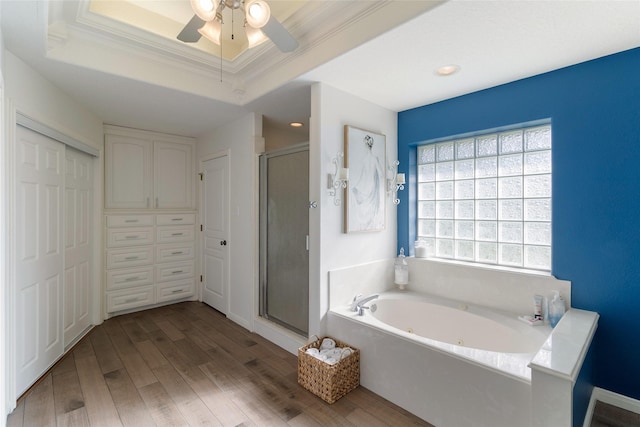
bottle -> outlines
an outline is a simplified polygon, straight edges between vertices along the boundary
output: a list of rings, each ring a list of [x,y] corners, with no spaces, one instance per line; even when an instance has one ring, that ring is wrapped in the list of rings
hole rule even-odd
[[[404,248],[401,248],[398,256],[395,262],[395,283],[399,288],[400,290],[404,290],[409,281],[409,275],[408,266],[404,252]]]
[[[549,321],[551,326],[554,327],[557,325],[561,318],[564,314],[566,309],[564,299],[560,295],[558,290],[554,290],[554,296],[552,300],[549,304]]]

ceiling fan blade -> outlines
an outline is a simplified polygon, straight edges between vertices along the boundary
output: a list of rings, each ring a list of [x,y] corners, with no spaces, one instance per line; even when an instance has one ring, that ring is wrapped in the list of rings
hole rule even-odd
[[[178,40],[188,43],[193,43],[198,41],[201,37],[201,35],[198,31],[205,23],[205,21],[201,19],[195,14],[191,19],[177,36]]]
[[[271,16],[268,22],[261,29],[266,36],[270,38],[275,45],[283,52],[290,52],[294,50],[298,47],[298,43],[277,19]]]

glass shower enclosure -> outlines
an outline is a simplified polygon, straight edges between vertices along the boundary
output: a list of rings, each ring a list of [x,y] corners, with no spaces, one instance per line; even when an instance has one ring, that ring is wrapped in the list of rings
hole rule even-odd
[[[308,241],[309,219],[309,149],[308,142],[264,153],[260,157],[260,299],[259,309],[261,316],[303,336],[308,336],[309,298],[309,262]]]

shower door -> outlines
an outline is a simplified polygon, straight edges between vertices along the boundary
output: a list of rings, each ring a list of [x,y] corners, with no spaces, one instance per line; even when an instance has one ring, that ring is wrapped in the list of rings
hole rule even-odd
[[[307,143],[263,154],[260,159],[260,316],[302,335],[308,335],[309,281],[308,232],[309,224],[309,149]]]

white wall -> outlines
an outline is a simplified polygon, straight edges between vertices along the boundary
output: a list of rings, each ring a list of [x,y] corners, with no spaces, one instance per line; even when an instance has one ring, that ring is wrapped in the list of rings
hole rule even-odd
[[[253,331],[254,301],[256,287],[257,249],[258,244],[256,195],[258,191],[256,177],[257,153],[263,150],[264,143],[261,136],[262,116],[254,114],[248,114],[197,139],[198,151],[198,166],[203,159],[217,153],[228,152],[230,168],[229,173],[230,186],[229,221],[229,253],[230,265],[229,277],[230,285],[228,318],[248,329]]]
[[[17,111],[65,135],[76,139],[101,151],[103,147],[103,121],[74,100],[40,75],[12,53],[5,50],[4,73],[6,88],[5,95],[11,99]]]
[[[337,152],[344,152],[344,125],[349,125],[386,135],[387,160],[397,159],[397,114],[391,111],[321,83],[317,83],[312,88],[310,139],[310,199],[318,201],[318,208],[310,211],[310,260],[310,335],[322,335],[325,331],[325,319],[329,306],[329,271],[340,268],[383,259],[394,258],[396,249],[396,229],[397,207],[386,197],[386,227],[384,231],[375,232],[343,234],[343,207],[334,205],[333,198],[328,195],[327,184],[327,175],[335,170],[332,161]]]

